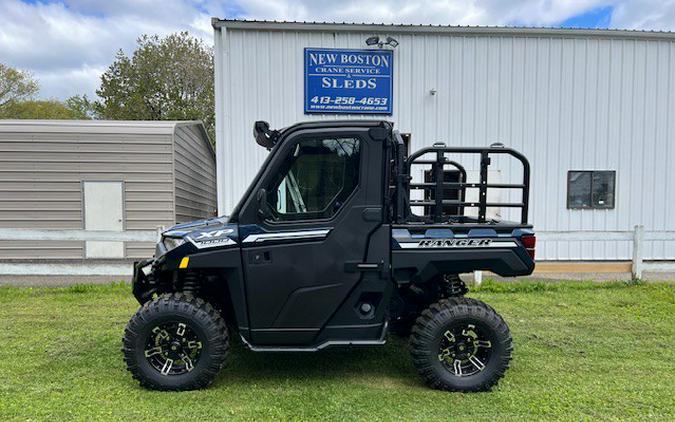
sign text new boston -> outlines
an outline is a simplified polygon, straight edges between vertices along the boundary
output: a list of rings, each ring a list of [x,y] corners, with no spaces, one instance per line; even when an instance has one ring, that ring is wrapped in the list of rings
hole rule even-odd
[[[366,114],[392,114],[393,55],[391,50],[365,50],[305,48],[305,105],[304,109],[305,113],[343,113]]]

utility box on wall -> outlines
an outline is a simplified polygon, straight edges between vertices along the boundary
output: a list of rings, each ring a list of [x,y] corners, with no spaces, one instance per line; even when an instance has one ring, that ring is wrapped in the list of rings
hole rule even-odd
[[[202,123],[191,121],[112,121],[0,120],[0,228],[103,230],[107,231],[152,230],[177,223],[214,216],[216,211],[216,175],[214,150]],[[0,245],[0,259],[21,259],[144,258],[152,255],[155,245],[150,242],[60,241],[29,241],[1,240]]]

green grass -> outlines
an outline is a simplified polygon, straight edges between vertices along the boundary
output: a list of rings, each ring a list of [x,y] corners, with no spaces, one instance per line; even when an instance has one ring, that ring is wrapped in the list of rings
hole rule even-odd
[[[493,392],[473,394],[446,393],[429,390],[421,383],[410,361],[405,341],[392,337],[384,348],[329,350],[314,354],[259,354],[246,351],[235,343],[229,362],[210,389],[195,392],[167,393],[144,391],[133,381],[123,366],[120,350],[123,327],[137,308],[127,285],[92,286],[84,285],[67,288],[0,288],[0,420],[226,420],[460,420],[521,420],[546,419],[569,420],[675,420],[675,286],[671,284],[643,284],[564,282],[525,282],[503,283],[488,282],[470,294],[489,303],[503,315],[513,331],[515,350],[511,369]]]

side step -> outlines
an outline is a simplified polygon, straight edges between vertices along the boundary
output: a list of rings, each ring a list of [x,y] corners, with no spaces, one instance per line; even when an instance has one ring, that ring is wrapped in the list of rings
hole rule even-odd
[[[315,352],[329,347],[340,346],[378,346],[386,344],[386,340],[385,338],[389,322],[385,321],[380,338],[377,340],[329,340],[312,347],[297,347],[291,346],[287,347],[281,346],[257,346],[250,344],[240,333],[240,337],[245,346],[249,349],[256,352]]]

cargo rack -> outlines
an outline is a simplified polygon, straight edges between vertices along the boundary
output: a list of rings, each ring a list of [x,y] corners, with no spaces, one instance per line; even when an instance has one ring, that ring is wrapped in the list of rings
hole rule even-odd
[[[397,204],[397,222],[402,223],[418,222],[428,224],[497,223],[492,220],[486,221],[487,207],[519,208],[521,212],[520,224],[527,224],[529,199],[530,164],[524,155],[512,149],[496,144],[486,148],[474,147],[449,147],[439,142],[430,147],[422,148],[399,162],[403,163],[402,170],[396,177],[397,191],[405,194],[397,196],[402,203]],[[522,165],[522,183],[490,183],[488,179],[488,170],[491,163],[491,155],[506,155],[516,158]],[[455,161],[448,159],[445,154],[475,154],[480,156],[480,177],[478,182],[467,182],[467,173],[465,167]],[[519,189],[522,193],[521,202],[487,202],[487,192],[489,188],[504,189]],[[432,182],[412,183],[411,171],[414,165],[431,165]],[[433,198],[422,200],[410,200],[410,190],[421,190],[433,193]],[[458,182],[446,182],[444,178],[446,166],[452,166],[458,173]],[[477,202],[466,201],[466,188],[479,190]],[[464,216],[465,207],[478,208],[478,218]],[[446,215],[443,211],[446,206],[454,206],[458,215]],[[430,212],[419,215],[412,212],[411,207],[422,207]],[[455,190],[457,199],[445,199],[447,192]],[[402,154],[403,145],[400,141],[398,154]],[[434,155],[433,159],[427,155]]]

